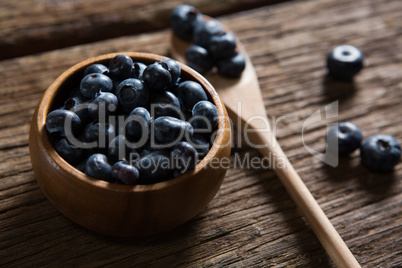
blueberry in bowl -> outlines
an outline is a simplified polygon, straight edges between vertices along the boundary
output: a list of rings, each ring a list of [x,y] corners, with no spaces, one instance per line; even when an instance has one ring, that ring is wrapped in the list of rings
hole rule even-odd
[[[44,194],[59,211],[73,221],[93,231],[116,236],[140,236],[164,232],[185,223],[202,211],[218,191],[226,172],[226,168],[215,163],[230,156],[230,128],[225,108],[211,84],[202,76],[184,64],[173,62],[165,57],[148,53],[124,52],[103,55],[88,59],[72,67],[59,76],[44,93],[33,115],[30,131],[29,144],[31,160],[36,179]],[[209,101],[218,113],[218,117],[213,119],[215,130],[213,134],[194,134],[193,126],[188,121],[188,114],[199,101]],[[156,119],[162,122],[176,131],[183,131],[186,135],[173,142],[158,134],[160,148],[156,148],[152,142]],[[165,102],[175,108],[188,110],[182,118],[172,117],[172,111],[166,109]],[[162,108],[156,118],[149,111],[152,100]],[[180,87],[183,82],[197,83],[194,97],[189,86]],[[154,74],[165,78],[162,83],[156,84],[151,79]],[[103,137],[103,147],[90,145],[99,137]],[[171,157],[180,157],[179,166],[172,164]],[[80,81],[89,75],[84,86],[80,90]],[[152,165],[166,163],[162,168],[151,169]],[[181,94],[169,93],[179,86]],[[102,112],[107,121],[103,123],[101,119]],[[156,68],[145,69],[155,63]],[[198,152],[202,159],[196,159]],[[213,135],[214,140],[207,139]]]

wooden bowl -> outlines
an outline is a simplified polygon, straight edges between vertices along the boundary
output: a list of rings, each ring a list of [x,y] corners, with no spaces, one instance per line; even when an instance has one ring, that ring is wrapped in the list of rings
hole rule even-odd
[[[182,77],[186,80],[197,81],[202,85],[217,108],[220,116],[216,139],[209,152],[194,170],[174,179],[149,185],[140,185],[132,186],[115,184],[100,180],[93,179],[69,164],[55,151],[48,137],[45,127],[46,116],[52,110],[58,107],[66,97],[66,92],[74,84],[78,84],[86,67],[94,63],[102,63],[107,65],[112,58],[118,54],[127,54],[135,60],[148,64],[165,59],[165,57],[146,53],[123,52],[103,55],[92,58],[79,63],[67,70],[53,82],[43,95],[33,115],[30,131],[29,144],[31,161],[37,181],[45,195],[58,210],[73,221],[91,230],[105,234],[121,236],[139,236],[159,233],[176,227],[188,221],[201,212],[216,194],[224,178],[226,171],[225,167],[217,165],[217,161],[230,156],[230,126],[225,108],[215,90],[205,78],[187,66],[180,63],[182,70]]]

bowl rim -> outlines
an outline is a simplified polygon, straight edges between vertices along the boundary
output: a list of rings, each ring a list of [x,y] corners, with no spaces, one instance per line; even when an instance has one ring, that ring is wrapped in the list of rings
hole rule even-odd
[[[190,76],[191,80],[196,81],[202,85],[204,89],[210,96],[218,111],[219,119],[217,133],[213,144],[208,153],[196,166],[192,171],[187,172],[181,176],[164,181],[145,185],[125,185],[117,184],[93,178],[87,175],[70,164],[59,155],[55,150],[49,139],[45,126],[46,118],[51,109],[52,103],[60,88],[67,79],[91,64],[111,59],[117,55],[124,54],[129,56],[135,61],[139,61],[142,59],[158,61],[170,58],[168,57],[151,53],[141,52],[130,52],[124,51],[104,54],[86,59],[70,67],[54,80],[44,93],[37,106],[37,113],[34,114],[33,123],[37,124],[37,128],[39,137],[36,141],[41,142],[47,157],[65,172],[72,174],[74,178],[82,182],[101,189],[122,192],[146,192],[162,190],[191,179],[196,174],[208,166],[219,150],[227,146],[231,147],[230,142],[221,148],[221,144],[224,138],[228,116],[222,101],[214,88],[203,76],[191,68],[181,62],[177,61],[182,71]]]

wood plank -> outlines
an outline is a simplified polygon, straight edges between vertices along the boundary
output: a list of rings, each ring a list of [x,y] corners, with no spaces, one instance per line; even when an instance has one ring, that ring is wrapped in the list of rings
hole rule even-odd
[[[388,133],[402,141],[402,78],[399,73],[402,68],[402,6],[398,0],[376,1],[352,1],[320,0],[288,3],[233,14],[222,18],[235,32],[249,51],[259,77],[267,112],[271,117],[280,118],[277,125],[278,139],[293,164],[340,234],[363,267],[399,267],[402,263],[401,228],[402,184],[402,163],[396,166],[394,173],[384,175],[372,173],[362,166],[357,152],[341,160],[338,167],[332,168],[312,157],[303,146],[301,133],[303,122],[316,111],[335,100],[339,100],[339,117],[322,121],[306,129],[304,136],[307,145],[317,150],[324,150],[326,125],[339,120],[352,121],[361,127],[365,137],[378,133]],[[262,168],[240,168],[233,154],[230,169],[218,194],[205,211],[190,222],[168,233],[150,237],[128,239],[107,237],[90,232],[71,222],[52,207],[41,192],[35,181],[30,166],[27,146],[29,123],[33,110],[43,91],[64,69],[88,57],[114,51],[145,51],[168,55],[168,32],[164,31],[130,36],[33,55],[0,62],[0,189],[0,266],[97,266],[101,265],[154,266],[218,267],[225,266],[259,267],[276,266],[328,267],[333,265],[273,172]],[[325,55],[332,47],[346,42],[360,47],[366,55],[366,67],[356,78],[354,86],[325,79]],[[246,147],[233,149],[238,155],[261,158],[256,150]]]
[[[152,31],[168,27],[171,10],[183,2],[179,1],[160,1],[156,0],[148,1],[133,0],[135,1],[122,0],[118,1],[94,0],[55,1],[49,0],[31,1],[25,0],[19,1],[5,0],[0,2],[0,60],[75,45],[121,36]],[[198,7],[203,12],[215,16],[266,5],[285,1],[283,0],[254,0],[250,1],[240,0],[228,0],[218,1],[213,4],[206,0],[192,0],[185,3]]]

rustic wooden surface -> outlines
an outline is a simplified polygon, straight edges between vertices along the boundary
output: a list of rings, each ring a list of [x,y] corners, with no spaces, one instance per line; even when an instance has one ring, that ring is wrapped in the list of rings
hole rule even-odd
[[[365,267],[397,267],[402,265],[401,189],[402,163],[398,164],[392,174],[374,174],[361,165],[357,152],[341,160],[338,167],[332,168],[316,159],[302,146],[302,124],[313,113],[334,101],[339,100],[339,116],[308,127],[303,134],[307,145],[316,150],[324,150],[325,144],[326,124],[344,120],[352,121],[361,127],[365,137],[378,133],[392,134],[402,142],[402,3],[397,0],[360,0],[354,1],[318,0],[314,1],[298,1],[235,12],[229,2],[216,13],[229,14],[219,18],[229,25],[246,47],[256,68],[268,114],[278,120],[277,136],[284,150],[312,193],[361,265]],[[168,29],[158,31],[122,37],[0,61],[0,266],[84,266],[114,265],[158,267],[240,267],[283,267],[287,266],[326,267],[333,265],[273,172],[265,169],[250,169],[233,166],[228,172],[220,191],[204,212],[188,223],[170,232],[146,238],[128,239],[108,237],[91,232],[71,222],[57,211],[42,194],[33,175],[28,150],[28,129],[33,110],[44,91],[62,71],[83,59],[103,53],[119,51],[144,51],[168,55]],[[362,49],[366,56],[366,65],[353,84],[336,82],[326,78],[325,55],[332,47],[347,42]],[[256,150],[244,146],[233,151],[241,156],[260,157]],[[31,13],[24,9],[24,1],[14,9],[21,19]],[[159,9],[166,10],[167,6],[162,3],[149,6],[155,15]],[[2,1],[0,10],[3,15],[12,6]],[[32,23],[52,24],[44,19],[33,16]],[[0,29],[4,31],[4,20],[0,20]],[[55,14],[45,17],[50,20],[59,16]],[[107,9],[97,11],[106,15]],[[62,28],[63,20],[56,24]],[[0,39],[8,39],[6,33]]]

